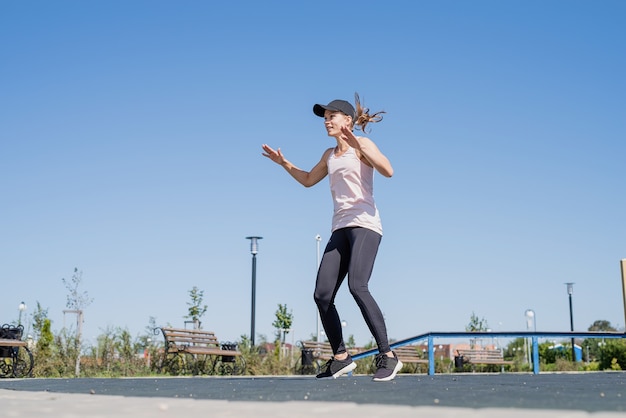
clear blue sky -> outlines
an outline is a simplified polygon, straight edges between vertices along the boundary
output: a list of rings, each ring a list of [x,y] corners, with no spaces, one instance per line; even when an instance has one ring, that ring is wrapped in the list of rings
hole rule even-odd
[[[83,272],[83,288],[95,300],[85,311],[85,337],[92,340],[109,327],[128,328],[134,336],[143,333],[152,315],[158,323],[182,326],[192,286],[201,288],[209,308],[203,322],[223,340],[234,340],[250,332],[251,255],[246,235],[262,235],[258,257],[256,331],[271,340],[277,304],[287,304],[294,316],[293,341],[315,334],[316,312],[312,297],[316,264],[316,233],[328,240],[332,207],[327,181],[306,190],[261,154],[261,143],[281,148],[289,160],[309,170],[333,142],[312,112],[313,104],[360,94],[367,107],[388,112],[369,134],[394,164],[394,178],[375,177],[375,192],[385,231],[370,287],[387,317],[390,338],[403,339],[423,332],[464,330],[473,312],[497,331],[526,330],[525,309],[535,310],[538,330],[569,330],[569,310],[565,282],[574,282],[574,320],[577,331],[600,319],[624,327],[619,260],[626,257],[626,53],[626,1],[422,1],[400,2],[158,1],[0,1],[0,81],[1,323],[17,320],[19,302],[25,301],[29,318],[37,302],[49,310],[54,330],[62,329],[67,292],[61,278],[70,278],[75,267]],[[371,339],[355,304],[344,288],[338,299],[339,311],[359,345]]]

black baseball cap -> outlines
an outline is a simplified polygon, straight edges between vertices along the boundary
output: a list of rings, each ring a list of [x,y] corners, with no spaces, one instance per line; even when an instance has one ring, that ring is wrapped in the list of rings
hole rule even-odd
[[[355,120],[355,110],[353,106],[348,101],[342,100],[337,99],[332,101],[326,105],[315,104],[313,108],[314,114],[320,117],[324,117],[325,110],[335,111],[339,111],[347,115],[352,117],[353,121]]]

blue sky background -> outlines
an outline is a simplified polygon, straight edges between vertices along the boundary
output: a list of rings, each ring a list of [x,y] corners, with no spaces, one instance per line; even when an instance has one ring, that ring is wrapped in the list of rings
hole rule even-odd
[[[626,163],[625,1],[475,1],[355,2],[229,1],[129,1],[0,1],[0,123],[1,283],[0,322],[17,321],[19,302],[26,301],[28,318],[38,302],[48,310],[55,331],[62,327],[67,292],[61,278],[70,279],[75,266],[83,272],[83,287],[94,300],[85,311],[85,338],[92,340],[109,327],[128,328],[134,336],[143,333],[152,315],[158,324],[183,325],[191,287],[199,286],[209,307],[203,322],[223,340],[234,340],[250,332],[251,255],[247,235],[262,235],[258,256],[256,331],[271,340],[277,304],[286,304],[295,317],[291,341],[307,338],[316,332],[316,312],[312,297],[316,265],[316,233],[328,240],[332,205],[326,180],[307,190],[260,154],[263,142],[280,148],[293,163],[309,170],[332,143],[311,106],[359,93],[366,106],[387,112],[382,123],[373,125],[369,135],[394,163],[394,178],[375,177],[375,192],[385,231],[370,287],[388,320],[389,337],[400,340],[423,332],[464,330],[473,312],[499,331],[526,330],[525,309],[535,310],[538,330],[569,330],[569,310],[565,282],[574,282],[574,328],[582,331],[599,318],[623,328],[624,316],[619,260],[626,257]],[[362,345],[371,337],[346,288],[336,301],[347,330]]]

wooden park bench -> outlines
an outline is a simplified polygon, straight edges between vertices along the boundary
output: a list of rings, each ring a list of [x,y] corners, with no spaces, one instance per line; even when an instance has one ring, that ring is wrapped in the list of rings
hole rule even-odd
[[[23,330],[23,326],[13,326],[6,324],[0,328],[0,377],[30,377],[34,363],[32,354],[29,349],[26,342],[21,340]]]
[[[301,351],[300,361],[296,365],[295,370],[297,374],[313,374],[320,373],[325,363],[333,357],[333,352],[329,342],[321,342],[308,340],[306,341],[298,341]],[[348,354],[353,355],[360,351],[356,348],[347,348]]]
[[[420,369],[420,365],[424,364],[428,364],[428,359],[423,357],[424,355],[419,346],[408,345],[393,348],[393,350],[400,361],[404,364],[404,368],[409,369],[413,368],[412,372],[416,372]]]
[[[504,360],[502,352],[500,350],[484,349],[458,349],[458,356],[462,358],[463,363],[475,365],[501,365],[501,366],[514,364],[513,361]]]
[[[220,342],[212,331],[194,329],[194,330],[166,327],[160,328],[165,340],[164,357],[160,368],[174,375],[183,374],[191,374],[195,375],[206,374],[221,374],[242,375],[245,371],[245,361],[240,351],[237,350],[237,343]]]

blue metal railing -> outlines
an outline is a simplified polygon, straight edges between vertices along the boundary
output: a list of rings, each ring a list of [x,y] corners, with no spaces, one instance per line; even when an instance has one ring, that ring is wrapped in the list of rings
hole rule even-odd
[[[532,344],[532,352],[533,374],[539,374],[539,357],[538,340],[541,338],[595,338],[599,339],[606,338],[626,338],[626,333],[612,332],[541,332],[535,331],[499,332],[491,332],[480,331],[476,332],[430,332],[422,334],[409,338],[391,343],[390,346],[392,349],[425,340],[427,340],[428,348],[429,375],[435,375],[434,340],[437,338],[469,338],[473,339],[479,337],[494,338],[498,337],[517,338],[531,338]],[[378,354],[378,349],[376,348],[352,356],[353,360],[357,360]]]

